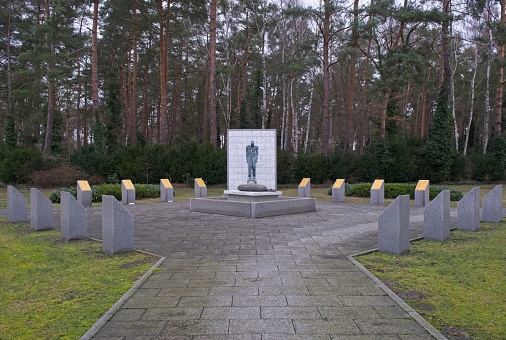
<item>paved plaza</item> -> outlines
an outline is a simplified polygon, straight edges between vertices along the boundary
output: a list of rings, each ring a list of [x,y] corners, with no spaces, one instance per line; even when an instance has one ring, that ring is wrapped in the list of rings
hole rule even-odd
[[[135,216],[135,248],[166,257],[161,267],[126,302],[113,317],[95,334],[94,339],[297,339],[405,339],[434,339],[427,331],[355,265],[348,259],[348,255],[377,247],[377,219],[386,206],[318,202],[316,212],[255,219],[190,212],[188,202],[128,205],[127,209]],[[88,208],[89,233],[91,237],[101,239],[101,207]],[[411,237],[422,235],[423,209],[411,207]]]

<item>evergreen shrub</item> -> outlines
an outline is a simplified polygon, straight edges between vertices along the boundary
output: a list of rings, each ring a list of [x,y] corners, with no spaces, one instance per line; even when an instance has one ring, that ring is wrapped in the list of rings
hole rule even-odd
[[[29,181],[32,171],[42,170],[44,168],[44,164],[41,152],[33,148],[15,148],[11,150],[6,149],[0,150],[0,181],[6,184],[10,184],[25,183]]]
[[[384,190],[385,198],[394,199],[401,195],[410,195],[410,199],[414,199],[414,196],[416,185],[409,183],[384,183]],[[346,183],[345,188],[345,196],[364,197],[370,197],[370,190],[372,186],[372,183],[362,183],[354,184]],[[458,201],[464,196],[459,190],[453,189],[447,186],[441,186],[431,185],[429,188],[429,196],[432,201],[442,190],[450,190],[450,201]],[[332,195],[332,188],[329,188],[328,195]]]
[[[122,189],[121,184],[101,184],[91,186],[92,194],[92,202],[101,202],[103,194],[104,195],[114,196],[116,199],[121,200],[122,198]],[[134,184],[136,192],[136,199],[151,198],[158,198],[160,195],[160,189],[159,185],[151,184]],[[55,191],[50,194],[49,199],[54,203],[60,203],[61,197],[61,191],[65,191],[71,193],[77,199],[77,189],[74,185],[74,187],[69,187],[61,188]]]

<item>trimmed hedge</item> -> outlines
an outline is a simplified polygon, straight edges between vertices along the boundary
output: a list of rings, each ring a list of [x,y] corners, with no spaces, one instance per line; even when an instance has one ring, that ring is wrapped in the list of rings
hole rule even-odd
[[[416,187],[416,184],[400,183],[385,183],[384,190],[385,198],[394,199],[401,195],[410,195],[410,199],[414,199],[414,195]],[[365,183],[353,184],[345,183],[345,196],[366,197],[370,197],[370,190],[372,186],[372,183]],[[464,195],[458,190],[445,186],[431,185],[429,189],[429,196],[432,201],[441,191],[450,190],[450,201],[459,201]],[[328,194],[332,195],[332,188],[329,188]]]
[[[121,184],[103,184],[99,185],[95,185],[91,186],[92,192],[92,202],[101,202],[103,195],[110,195],[115,197],[116,199],[121,200],[122,198],[122,189]],[[151,184],[134,184],[136,192],[136,199],[151,198],[156,198],[160,196],[160,189],[159,185]],[[77,187],[68,187],[66,188],[61,188],[57,191],[52,192],[49,197],[52,203],[60,203],[61,196],[61,191],[65,191],[71,193],[77,199]]]

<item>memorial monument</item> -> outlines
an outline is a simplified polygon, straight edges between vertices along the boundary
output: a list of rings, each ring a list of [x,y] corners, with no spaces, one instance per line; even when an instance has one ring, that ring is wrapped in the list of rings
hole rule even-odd
[[[201,212],[235,216],[250,217],[254,218],[315,211],[316,200],[312,198],[282,197],[282,192],[276,190],[276,130],[255,129],[257,130],[228,130],[227,161],[227,184],[228,190],[224,190],[224,196],[218,197],[196,198],[190,199],[190,210]],[[243,159],[246,158],[246,165]]]

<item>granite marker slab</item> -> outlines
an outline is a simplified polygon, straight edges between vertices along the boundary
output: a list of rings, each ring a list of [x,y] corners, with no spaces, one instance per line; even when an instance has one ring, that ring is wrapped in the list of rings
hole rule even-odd
[[[376,179],[373,184],[370,190],[370,203],[373,204],[384,204],[384,180],[380,179]]]
[[[117,253],[133,251],[134,245],[134,218],[130,213],[114,196],[104,195],[102,198],[102,235],[103,245],[102,249],[104,253],[111,255]]]
[[[14,187],[8,184],[7,188],[8,204],[8,218],[9,222],[14,223],[28,222],[28,216],[27,199]]]
[[[81,180],[77,181],[77,201],[81,203],[84,207],[91,207],[92,205],[92,191],[88,181],[84,180]]]
[[[443,242],[450,238],[450,190],[444,190],[437,195],[432,202],[429,203],[424,210],[424,223],[423,234],[425,239]]]
[[[197,198],[206,198],[207,196],[207,188],[202,178],[195,178],[194,181],[194,197]]]
[[[466,194],[457,204],[457,229],[465,231],[479,231],[480,213],[480,187],[474,187],[471,191]]]
[[[430,189],[429,184],[430,184],[429,180],[420,180],[417,185],[415,189],[415,194],[414,205],[417,206],[427,206],[429,203],[429,197]]]
[[[172,185],[168,179],[161,179],[160,181],[160,185],[161,201],[164,202],[173,202],[173,194],[174,190]]]
[[[135,188],[131,181],[132,180],[122,180],[122,204],[135,204],[136,196]]]
[[[303,178],[298,187],[298,197],[301,198],[309,198],[311,197],[310,192],[310,184],[311,186],[310,178]]]
[[[61,194],[61,204],[60,208],[61,212],[61,236],[66,240],[79,239],[83,239],[87,237],[87,212],[85,207],[68,192],[62,191]]]
[[[492,189],[483,199],[482,210],[482,222],[488,222],[497,223],[502,220],[502,212],[503,206],[502,208],[503,196],[503,185],[498,185]]]
[[[30,208],[31,230],[41,230],[52,229],[54,225],[53,205],[51,201],[46,197],[36,188],[30,188]]]
[[[335,202],[344,202],[345,198],[345,180],[343,179],[337,179],[334,184],[332,188],[332,201]]]
[[[410,216],[409,195],[401,195],[396,198],[379,217],[378,226],[378,248],[379,252],[400,255],[408,252],[410,247],[409,238],[409,224]]]

